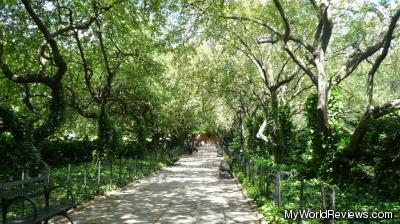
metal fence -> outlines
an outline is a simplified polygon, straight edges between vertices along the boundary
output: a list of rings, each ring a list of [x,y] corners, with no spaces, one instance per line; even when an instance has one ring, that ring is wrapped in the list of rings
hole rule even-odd
[[[378,211],[385,211],[385,208],[399,208],[400,202],[394,202],[384,203],[377,200],[373,201],[369,200],[365,195],[352,195],[335,185],[329,184],[319,179],[306,179],[294,171],[284,171],[264,164],[257,160],[238,155],[232,155],[229,150],[225,149],[224,154],[231,160],[233,169],[237,176],[242,175],[251,186],[257,190],[259,194],[259,198],[273,202],[282,214],[283,217],[284,210],[308,210],[315,211],[324,210],[347,211],[365,211],[369,212]],[[368,223],[400,223],[399,214],[399,210],[395,210],[390,211],[394,213],[394,219],[386,220],[369,220]],[[359,220],[352,221],[344,220],[340,221],[334,220],[321,220],[325,223],[364,223],[365,220],[360,222]]]
[[[100,161],[87,162],[79,164],[69,164],[58,167],[50,167],[40,175],[46,175],[47,183],[48,187],[61,185],[68,187],[73,193],[76,203],[80,203],[84,201],[92,198],[96,195],[103,194],[105,191],[125,186],[130,183],[145,176],[149,175],[154,172],[165,166],[170,165],[176,162],[180,156],[188,152],[186,148],[178,147],[168,150],[163,150],[147,152],[145,156],[130,158],[117,158],[108,160]],[[13,217],[20,217],[29,212],[29,207],[24,200],[16,203],[8,216]],[[23,170],[20,175],[22,180],[30,178]],[[59,192],[54,196],[60,199],[64,197],[65,192]],[[0,224],[2,221],[2,216],[0,216]],[[39,199],[36,203],[42,203]]]

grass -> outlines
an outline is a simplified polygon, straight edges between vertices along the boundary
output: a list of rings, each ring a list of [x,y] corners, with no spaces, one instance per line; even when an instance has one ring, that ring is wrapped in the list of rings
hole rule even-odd
[[[66,166],[55,168],[51,171],[51,186],[61,185],[66,186],[74,193],[75,201],[78,204],[91,199],[96,195],[103,194],[104,192],[122,187],[134,181],[149,175],[154,172],[162,168],[171,164],[171,160],[158,158],[160,159],[124,159],[111,162],[102,162],[100,169],[100,182],[98,179],[98,173],[99,167],[98,162],[94,162],[83,164],[71,165],[70,167]],[[68,171],[70,169],[70,177],[68,180]],[[85,169],[86,171],[86,185],[85,182]]]
[[[238,166],[234,166],[234,172],[236,177],[246,190],[248,197],[252,198],[256,203],[260,212],[263,214],[267,223],[281,224],[292,223],[299,223],[299,220],[288,220],[284,219],[284,210],[300,210],[300,196],[301,182],[292,176],[282,174],[281,183],[281,206],[277,207],[274,202],[275,180],[272,174],[268,174],[270,177],[268,187],[266,181],[266,172],[255,172],[253,178],[248,174],[250,169],[247,169],[247,176],[245,170]],[[400,206],[400,202],[380,202],[371,196],[365,195],[358,195],[335,187],[335,205],[336,211],[390,211],[394,212],[395,219],[387,220],[335,220],[336,224],[377,223],[400,223],[399,216]],[[322,209],[321,187],[321,181],[316,179],[304,180],[303,208],[314,211],[318,211]],[[324,184],[326,193],[326,201],[328,208],[332,189],[329,185]],[[317,223],[323,223],[323,220],[308,220],[304,223],[312,224]]]

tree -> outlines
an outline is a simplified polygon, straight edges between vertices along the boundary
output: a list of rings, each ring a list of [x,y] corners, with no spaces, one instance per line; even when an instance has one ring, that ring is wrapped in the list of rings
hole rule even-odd
[[[23,102],[29,111],[28,118],[24,118],[4,105],[0,105],[1,109],[0,117],[2,121],[1,133],[10,132],[15,142],[18,146],[18,150],[22,152],[30,152],[25,156],[33,154],[36,156],[22,160],[27,163],[30,160],[37,161],[40,159],[34,146],[40,145],[42,141],[52,135],[63,123],[65,114],[65,104],[63,84],[63,79],[67,71],[67,63],[65,59],[63,50],[64,37],[69,35],[70,30],[81,30],[86,29],[95,21],[96,17],[108,10],[111,6],[104,7],[99,8],[99,14],[78,22],[70,21],[66,23],[54,13],[49,13],[51,7],[59,11],[63,10],[63,6],[51,4],[43,8],[40,2],[34,5],[31,1],[25,0],[21,0],[22,5],[12,4],[5,4],[1,11],[0,50],[0,68],[5,78],[21,87],[24,91],[24,95]],[[31,93],[31,88],[40,89],[45,92],[44,97],[49,99],[48,106],[48,112],[38,111],[31,102],[35,95]],[[13,51],[21,47],[26,49],[20,51]],[[18,57],[19,54],[26,54],[26,57]],[[39,114],[47,114],[46,118],[41,117]],[[56,22],[53,26],[49,25],[50,21]],[[49,89],[51,94],[46,94]],[[9,19],[14,17],[14,21]],[[37,48],[36,52],[32,49]],[[27,34],[28,38],[24,40]],[[28,64],[30,66],[22,66]],[[11,61],[14,59],[18,61]]]
[[[395,110],[400,108],[400,101],[396,100],[376,107],[372,107],[373,87],[373,83],[375,74],[383,61],[386,57],[393,38],[393,33],[400,16],[400,9],[396,9],[396,11],[390,20],[389,25],[386,30],[376,42],[361,50],[357,47],[339,70],[335,72],[329,71],[332,75],[330,77],[327,71],[329,61],[327,59],[331,42],[333,29],[335,25],[332,18],[330,10],[331,5],[325,1],[321,1],[318,5],[316,1],[310,1],[310,2],[317,14],[318,22],[315,30],[313,43],[308,43],[294,36],[292,32],[290,22],[282,4],[277,0],[273,1],[282,19],[284,26],[284,34],[269,27],[271,31],[283,39],[285,51],[292,59],[310,78],[317,88],[318,94],[317,113],[320,126],[325,135],[330,135],[329,119],[328,112],[328,104],[330,92],[333,86],[337,85],[353,73],[359,65],[377,52],[378,56],[372,61],[372,66],[368,73],[368,97],[367,110],[353,133],[347,152],[347,157],[353,157],[357,152],[361,141],[367,130],[367,124],[369,120],[378,118]],[[292,46],[292,42],[306,49],[303,57],[295,53]],[[303,60],[303,58],[307,59],[311,67]],[[359,41],[352,44],[359,47]]]

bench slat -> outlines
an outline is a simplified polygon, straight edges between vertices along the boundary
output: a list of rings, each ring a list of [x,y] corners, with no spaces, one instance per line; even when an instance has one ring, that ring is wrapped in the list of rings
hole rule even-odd
[[[50,204],[50,192],[47,186],[47,178],[43,176],[5,183],[0,184],[0,197],[4,203],[3,205],[0,202],[0,206],[4,213],[8,213],[13,211],[9,211],[3,206],[13,204],[15,203],[10,201],[17,197],[22,196],[30,199],[34,206],[37,210],[37,216],[35,220],[34,215],[34,211],[29,213],[24,217],[20,217],[15,220],[10,220],[5,223],[3,219],[3,223],[12,224],[26,224],[37,223],[41,221],[45,221],[56,215],[66,214],[66,212],[75,206],[72,195],[68,201],[58,200],[54,201],[58,204]],[[19,202],[14,202],[18,205]]]
[[[10,199],[19,196],[24,196],[29,197],[31,198],[36,197],[39,195],[44,195],[46,192],[46,188],[45,190],[46,185],[42,183],[38,182],[36,182],[29,184],[25,184],[23,187],[21,186],[5,189],[0,189],[0,197],[6,199]]]
[[[40,176],[38,177],[30,178],[22,180],[15,181],[11,182],[3,183],[0,184],[0,190],[6,190],[6,189],[18,187],[24,184],[29,184],[37,182],[41,182],[46,180],[46,177],[44,176]]]
[[[18,190],[17,190],[2,192],[0,193],[0,197],[7,200],[10,200],[16,197],[21,196],[25,196],[29,198],[33,198],[41,196],[46,194],[46,192],[44,188],[35,190],[22,188]]]

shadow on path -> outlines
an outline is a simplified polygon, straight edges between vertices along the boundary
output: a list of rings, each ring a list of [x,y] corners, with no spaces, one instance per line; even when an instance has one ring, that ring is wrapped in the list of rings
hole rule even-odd
[[[85,208],[73,214],[72,218],[77,224],[126,223],[204,223],[210,224],[219,223],[257,223],[257,218],[255,213],[250,209],[246,200],[243,196],[234,180],[218,179],[218,171],[220,158],[218,158],[215,149],[206,148],[202,148],[191,156],[180,159],[176,165],[162,169],[153,176],[146,178],[122,191],[118,191],[110,192],[108,196],[96,199]]]

